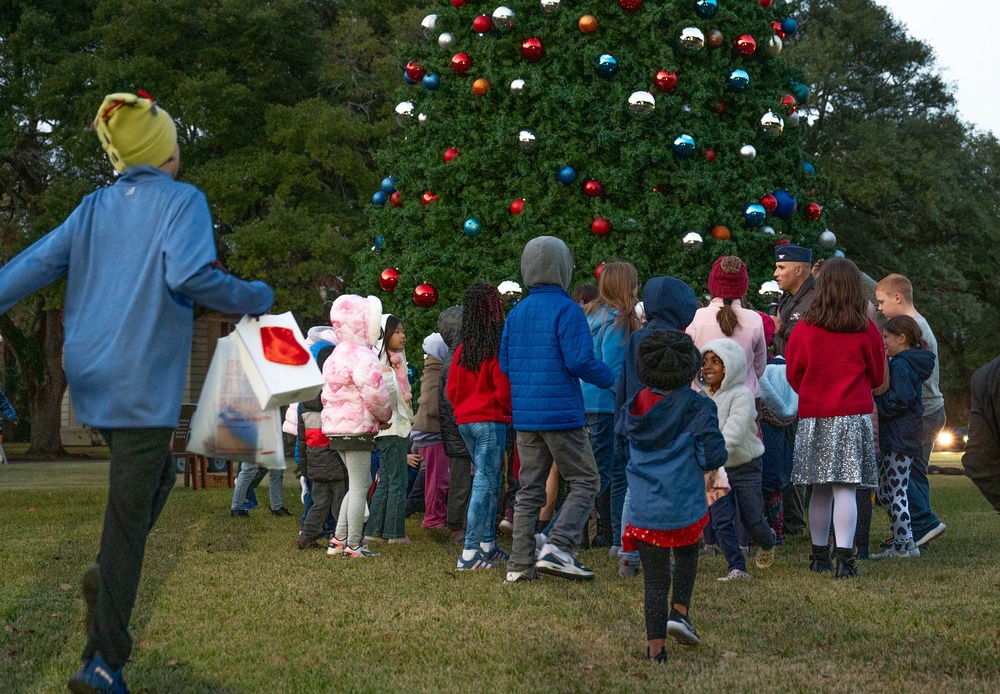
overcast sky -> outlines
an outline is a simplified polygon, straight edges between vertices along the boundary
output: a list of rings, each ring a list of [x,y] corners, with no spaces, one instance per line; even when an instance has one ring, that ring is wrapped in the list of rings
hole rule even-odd
[[[909,35],[930,45],[935,51],[937,64],[944,79],[955,85],[958,110],[962,119],[983,130],[989,130],[1000,138],[1000,5],[988,0],[965,0],[957,3],[944,0],[876,0],[889,9],[897,20],[907,26]]]

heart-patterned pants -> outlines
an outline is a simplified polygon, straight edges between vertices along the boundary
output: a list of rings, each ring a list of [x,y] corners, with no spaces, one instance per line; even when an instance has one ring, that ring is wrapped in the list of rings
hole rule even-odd
[[[905,549],[912,538],[908,504],[907,489],[912,458],[901,454],[890,452],[882,452],[879,463],[878,501],[886,510],[892,523],[894,544],[897,550]]]

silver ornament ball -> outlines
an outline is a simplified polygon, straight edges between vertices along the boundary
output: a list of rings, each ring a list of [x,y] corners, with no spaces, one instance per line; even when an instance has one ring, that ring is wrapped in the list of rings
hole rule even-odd
[[[743,160],[748,161],[753,161],[756,156],[756,151],[755,147],[749,144],[744,144],[740,149],[740,156]]]
[[[647,91],[636,91],[631,94],[628,100],[628,106],[630,111],[635,114],[642,115],[651,113],[655,108],[655,99],[651,93]]]
[[[518,134],[518,140],[519,146],[522,151],[529,151],[535,146],[537,139],[534,133],[529,130],[521,130]]]
[[[775,231],[772,227],[768,226],[762,226],[760,229],[761,232],[765,234],[771,235],[775,235]]]
[[[766,135],[773,136],[779,135],[783,132],[784,126],[784,121],[780,116],[772,111],[769,111],[761,117],[760,124]]]
[[[456,40],[454,34],[447,32],[443,32],[438,38],[438,44],[441,49],[448,50],[452,48],[455,44]]]
[[[417,117],[418,124],[422,126],[426,124],[428,120],[428,116],[424,113],[419,113]]]
[[[524,79],[514,79],[510,84],[510,91],[513,96],[521,96],[524,92],[526,87],[526,83]]]
[[[409,101],[402,101],[395,108],[396,119],[398,124],[402,126],[412,125],[415,112],[415,108],[413,103]]]
[[[796,111],[788,115],[787,120],[787,125],[790,127],[795,128],[799,126],[800,122],[800,112]]]
[[[779,55],[782,51],[783,45],[782,39],[776,35],[773,35],[768,42],[767,50],[767,54],[772,57]]]
[[[509,30],[514,26],[516,19],[514,11],[508,7],[504,6],[500,6],[495,9],[492,15],[493,26],[500,31],[505,31]]]
[[[686,234],[683,238],[683,244],[686,251],[695,251],[701,248],[703,241],[702,236],[698,233],[693,231]]]
[[[821,246],[826,249],[831,249],[837,244],[837,237],[833,232],[828,229],[819,234],[818,241]]]
[[[425,38],[430,38],[433,34],[436,28],[437,14],[428,14],[421,22],[422,31]]]
[[[540,7],[543,13],[550,15],[557,11],[561,5],[561,0],[540,0]]]
[[[694,53],[702,49],[704,45],[705,39],[704,33],[698,27],[688,27],[682,30],[679,39],[682,46],[688,53]]]

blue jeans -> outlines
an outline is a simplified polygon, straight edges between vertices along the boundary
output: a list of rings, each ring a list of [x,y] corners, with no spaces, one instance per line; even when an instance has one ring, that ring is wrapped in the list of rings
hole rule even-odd
[[[502,467],[506,438],[506,425],[498,422],[477,422],[459,425],[458,430],[472,455],[476,471],[473,479],[467,514],[467,526],[464,545],[464,550],[478,550],[481,543],[494,543],[496,534],[496,526],[495,519],[497,508],[499,490],[502,482]]]
[[[736,528],[737,515],[741,518],[744,526],[753,540],[763,549],[771,549],[775,543],[773,533],[763,517],[763,500],[761,474],[762,464],[761,457],[747,463],[726,470],[732,491],[714,503],[710,508],[710,515],[713,529],[727,561],[729,570],[738,569],[746,571],[745,559],[741,553]]]
[[[400,539],[406,536],[405,529],[405,506],[407,482],[407,439],[399,436],[389,435],[376,438],[375,442],[379,455],[379,481],[369,503],[370,516],[364,532],[366,536],[381,537],[388,539]]]
[[[242,462],[235,484],[231,505],[231,509],[242,509],[249,489],[258,469],[258,465],[254,463]],[[283,478],[284,470],[272,469],[269,472],[269,504],[271,509],[277,509],[283,507]]]
[[[939,518],[931,509],[927,468],[935,439],[945,423],[945,412],[943,408],[922,418],[923,434],[921,455],[913,458],[910,470],[910,476],[907,488],[912,536],[914,540],[918,540],[941,522]]]

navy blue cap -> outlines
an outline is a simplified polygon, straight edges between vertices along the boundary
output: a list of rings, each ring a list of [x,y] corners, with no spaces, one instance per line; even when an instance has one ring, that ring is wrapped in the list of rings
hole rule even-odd
[[[775,261],[779,263],[782,262],[797,262],[812,263],[812,250],[798,245],[790,244],[783,244],[775,247]]]

